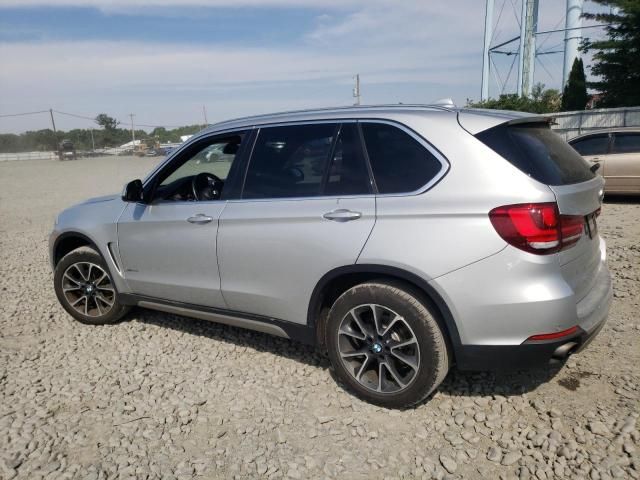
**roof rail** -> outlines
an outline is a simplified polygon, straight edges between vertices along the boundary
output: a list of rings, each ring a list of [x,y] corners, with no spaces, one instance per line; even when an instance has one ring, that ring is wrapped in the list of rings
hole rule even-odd
[[[266,118],[282,116],[294,114],[315,113],[319,113],[333,111],[342,111],[349,110],[358,111],[385,108],[425,109],[432,109],[446,111],[451,111],[456,108],[452,100],[446,103],[426,104],[402,104],[404,103],[392,104],[362,105],[354,106],[341,106],[305,109],[277,112],[265,114],[261,114],[235,118],[226,120],[208,125],[215,126],[240,121],[258,120]]]

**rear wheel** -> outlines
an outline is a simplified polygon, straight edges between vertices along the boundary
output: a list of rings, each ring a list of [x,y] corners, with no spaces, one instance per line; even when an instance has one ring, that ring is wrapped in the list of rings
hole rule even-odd
[[[419,403],[437,388],[444,379],[449,369],[449,358],[444,336],[434,315],[416,292],[407,285],[388,282],[372,282],[355,286],[339,297],[329,312],[326,336],[329,356],[338,377],[361,398],[372,403],[391,408],[403,408]]]
[[[98,252],[88,247],[82,247],[65,255],[56,266],[54,274],[54,285],[56,294],[60,303],[70,315],[80,322],[88,324],[109,324],[117,322],[129,311],[129,307],[120,304],[118,300],[118,294],[106,264]]]

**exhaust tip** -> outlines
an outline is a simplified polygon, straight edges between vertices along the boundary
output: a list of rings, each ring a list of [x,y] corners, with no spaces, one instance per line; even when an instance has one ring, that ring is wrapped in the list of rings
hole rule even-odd
[[[553,353],[552,356],[552,360],[560,361],[565,359],[569,356],[575,351],[578,346],[578,342],[568,342],[558,347]]]

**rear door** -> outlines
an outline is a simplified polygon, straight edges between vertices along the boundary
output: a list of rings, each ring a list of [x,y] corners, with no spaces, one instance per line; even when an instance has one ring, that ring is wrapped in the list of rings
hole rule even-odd
[[[334,268],[355,263],[373,227],[375,219],[375,200],[368,170],[361,147],[356,122],[341,123],[317,123],[264,127],[259,130],[248,166],[241,200],[229,201],[221,216],[218,238],[218,254],[224,298],[231,309],[303,324],[307,322],[307,309],[313,289],[322,276]]]
[[[640,193],[640,132],[616,132],[613,137],[612,149],[606,160],[606,171],[605,175],[607,180],[606,190],[611,192],[628,193]]]

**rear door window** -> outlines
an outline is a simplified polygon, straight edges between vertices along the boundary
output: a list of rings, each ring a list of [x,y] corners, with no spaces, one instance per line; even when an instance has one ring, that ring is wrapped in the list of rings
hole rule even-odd
[[[361,125],[367,151],[374,177],[379,193],[385,194],[392,193],[407,193],[417,191],[435,177],[443,169],[443,164],[419,142],[407,133],[395,126],[381,123],[369,123],[363,122]]]
[[[324,191],[324,195],[355,195],[371,193],[371,182],[364,155],[361,146],[358,129],[356,123],[346,123],[341,126],[339,135],[337,139],[328,174]]]
[[[579,155],[586,156],[603,155],[608,153],[609,139],[609,135],[595,135],[589,137],[583,138],[570,143],[573,148],[581,154]]]
[[[640,153],[640,133],[615,133],[614,140],[613,149],[612,153]]]
[[[356,195],[372,193],[372,185],[356,123],[328,124],[320,124],[295,125],[279,127],[265,127],[260,129],[250,161],[247,173],[242,197],[247,199]]]
[[[336,124],[327,123],[261,128],[258,134],[247,172],[242,198],[266,198],[311,197],[322,195],[323,179],[328,163],[333,141],[338,129]]]
[[[557,186],[584,182],[592,179],[596,176],[589,168],[589,164],[582,158],[580,154],[559,136],[550,130],[548,124],[533,124],[513,125],[503,124],[479,133],[476,137],[524,173],[544,184]]]

